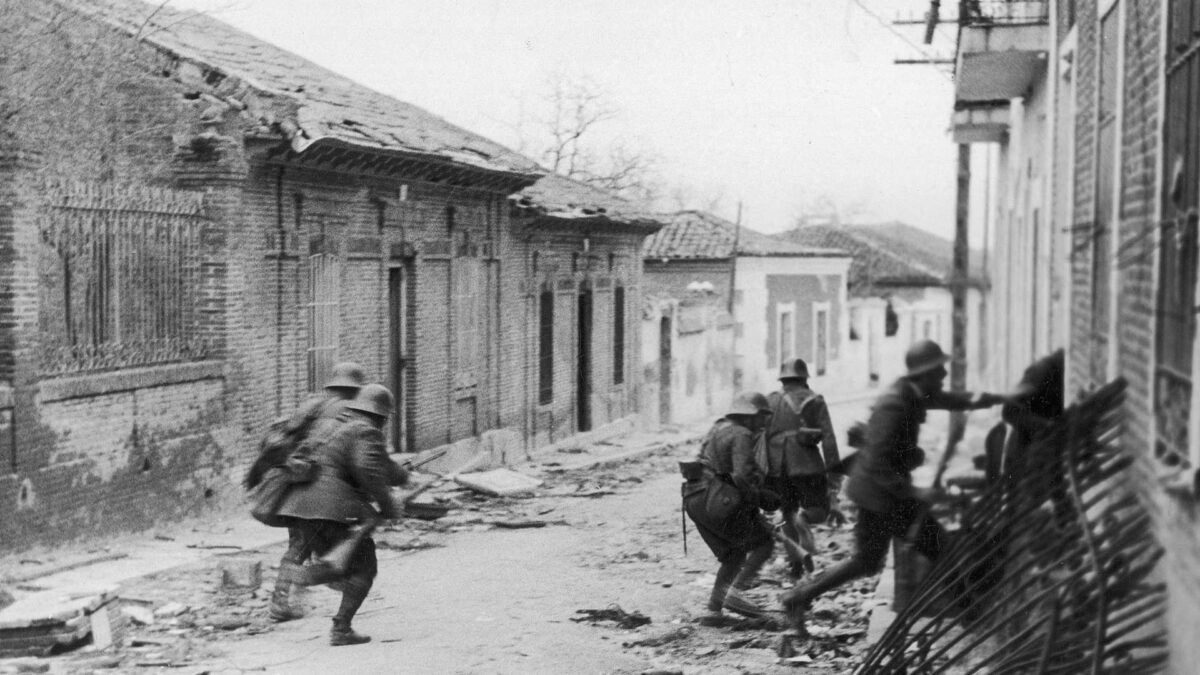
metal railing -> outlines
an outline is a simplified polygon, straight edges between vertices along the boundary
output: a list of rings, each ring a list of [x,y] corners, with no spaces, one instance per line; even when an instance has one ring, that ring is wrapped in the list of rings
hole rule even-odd
[[[1004,673],[1139,675],[1164,672],[1168,655],[1162,620],[1166,589],[1149,576],[1163,552],[1153,537],[1149,514],[1136,498],[1120,490],[1121,478],[1133,463],[1133,455],[1118,444],[1124,383],[1117,380],[1068,410],[1059,424],[1036,438],[1025,453],[1005,458],[1007,475],[976,497],[962,516],[962,525],[905,608],[855,672],[861,675],[873,674]]]
[[[963,19],[966,25],[1008,25],[1043,24],[1049,21],[1050,4],[1048,0],[967,0],[960,6],[963,13]]]

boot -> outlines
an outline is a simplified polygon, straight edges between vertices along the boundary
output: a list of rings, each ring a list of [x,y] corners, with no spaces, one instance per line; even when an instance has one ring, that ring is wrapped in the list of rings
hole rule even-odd
[[[746,590],[751,588],[757,583],[757,576],[774,551],[773,543],[769,543],[752,550],[745,561],[733,582],[732,587],[738,590]]]
[[[722,563],[718,570],[707,608],[710,612],[719,613],[725,605],[725,601],[735,577],[742,566],[746,556],[742,554]]]
[[[271,596],[268,608],[268,616],[271,621],[278,622],[285,622],[298,619],[303,617],[303,611],[295,607],[290,601],[294,581],[299,573],[301,567],[291,562],[283,561],[280,565],[273,592]]]
[[[365,599],[370,588],[370,584],[355,583],[347,578],[344,582],[344,588],[338,612],[334,617],[330,637],[330,646],[342,646],[362,644],[371,641],[370,637],[356,632],[350,627],[353,617]]]
[[[727,594],[724,600],[723,607],[730,611],[748,618],[759,618],[763,616],[764,612],[758,605],[746,598],[736,589],[731,589]]]
[[[358,633],[351,628],[349,622],[341,623],[335,618],[330,635],[330,642],[331,646],[347,646],[367,643],[371,641],[371,637]]]

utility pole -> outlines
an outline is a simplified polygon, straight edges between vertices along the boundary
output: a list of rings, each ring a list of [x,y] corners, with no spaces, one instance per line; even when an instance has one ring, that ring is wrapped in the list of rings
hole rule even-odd
[[[958,147],[955,236],[953,250],[953,266],[950,280],[952,299],[952,356],[950,378],[952,391],[966,391],[967,315],[967,300],[969,265],[968,227],[969,217],[970,163],[971,153],[969,144],[961,143]]]

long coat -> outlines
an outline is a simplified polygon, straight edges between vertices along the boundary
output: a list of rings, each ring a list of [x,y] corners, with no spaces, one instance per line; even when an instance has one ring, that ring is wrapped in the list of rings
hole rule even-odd
[[[909,378],[901,377],[880,395],[873,407],[867,427],[866,442],[854,464],[846,489],[849,497],[861,508],[880,513],[890,512],[916,499],[910,472],[924,463],[924,451],[917,445],[920,428],[929,409],[965,410],[977,407],[972,393],[939,391],[926,395]]]
[[[723,562],[732,556],[773,541],[770,528],[756,504],[763,477],[754,458],[755,433],[745,427],[724,419],[717,422],[701,448],[700,460],[707,470],[704,478],[685,483],[683,487],[684,509],[695,525],[702,538],[719,561]],[[724,480],[727,476],[743,495],[743,504],[726,519],[714,519],[705,509],[707,485],[712,481]]]
[[[767,398],[772,410],[772,416],[767,428],[768,474],[777,477],[824,474],[827,468],[840,465],[839,448],[826,403],[822,397],[806,387],[795,387],[771,393]]]
[[[365,520],[377,515],[372,503],[378,506],[378,516],[386,519],[396,517],[398,509],[390,493],[389,483],[395,480],[393,463],[386,454],[384,437],[381,431],[361,413],[346,409],[336,420],[320,420],[310,435],[315,447],[313,458],[317,464],[316,475],[311,482],[294,485],[283,498],[277,510],[279,516],[311,520],[324,520],[345,523]]]

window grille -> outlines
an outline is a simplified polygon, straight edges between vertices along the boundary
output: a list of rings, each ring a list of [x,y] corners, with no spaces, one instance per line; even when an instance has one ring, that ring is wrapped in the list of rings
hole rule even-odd
[[[340,267],[338,259],[334,254],[323,252],[309,255],[308,276],[308,301],[306,305],[308,329],[307,366],[309,391],[319,390],[329,378],[338,353],[339,331]]]
[[[1118,177],[1116,168],[1118,135],[1117,119],[1118,99],[1118,69],[1117,65],[1119,12],[1113,9],[1102,19],[1100,28],[1098,112],[1095,217],[1092,229],[1092,332],[1093,336],[1092,375],[1096,383],[1107,380],[1107,370],[1112,292],[1112,232],[1114,228],[1114,198],[1118,188]]]
[[[75,183],[43,187],[47,198],[39,227],[38,279],[39,371],[44,377],[206,359],[213,353],[210,336],[206,335],[202,310],[204,296],[200,246],[205,220],[201,195],[160,189],[118,187],[104,184]]]
[[[1192,348],[1196,333],[1194,286],[1197,272],[1197,225],[1200,206],[1200,137],[1194,121],[1200,116],[1200,11],[1194,11],[1192,0],[1172,0],[1169,5],[1166,59],[1163,190],[1156,328],[1157,369],[1155,378],[1157,443],[1156,457],[1169,463],[1188,456],[1188,421],[1192,392]]]

